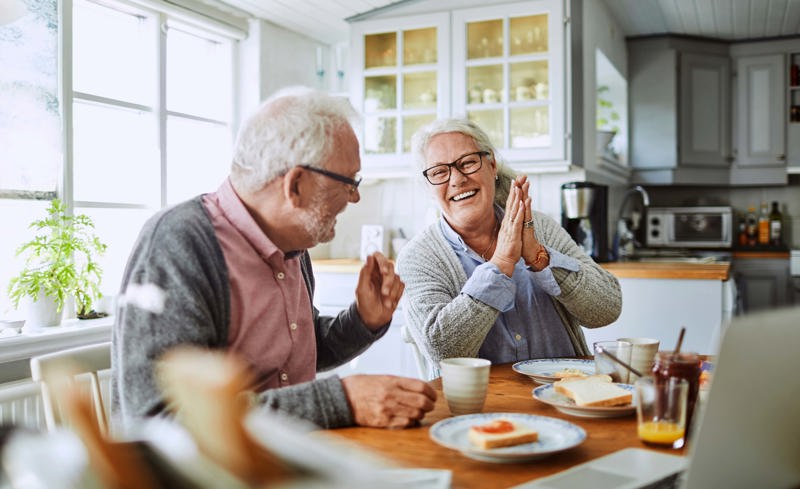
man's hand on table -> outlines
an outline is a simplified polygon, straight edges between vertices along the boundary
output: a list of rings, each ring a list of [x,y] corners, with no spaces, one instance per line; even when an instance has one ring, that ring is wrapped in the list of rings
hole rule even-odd
[[[353,413],[353,417],[356,425],[363,426],[387,428],[402,428],[411,426],[423,418],[425,414],[433,409],[437,395],[435,390],[427,383],[421,380],[417,379],[387,375],[355,375],[342,378],[343,387]]]

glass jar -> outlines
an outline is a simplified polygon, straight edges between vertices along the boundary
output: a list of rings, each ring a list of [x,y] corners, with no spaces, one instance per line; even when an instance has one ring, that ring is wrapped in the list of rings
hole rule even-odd
[[[665,385],[667,381],[670,377],[682,378],[688,381],[689,385],[687,400],[686,421],[686,431],[687,435],[691,432],[691,422],[698,396],[702,363],[700,356],[696,353],[686,352],[681,352],[675,357],[672,351],[661,351],[656,354],[655,362],[652,372],[657,385]]]

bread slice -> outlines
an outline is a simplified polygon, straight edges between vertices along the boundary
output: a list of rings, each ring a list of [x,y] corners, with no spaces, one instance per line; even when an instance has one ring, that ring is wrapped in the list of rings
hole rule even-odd
[[[611,376],[601,374],[582,378],[567,378],[553,383],[554,390],[568,397],[574,401],[577,406],[588,407],[603,407],[629,405],[632,401],[632,393],[618,386],[611,382]]]
[[[586,373],[579,369],[568,367],[554,373],[553,376],[560,379],[569,378],[576,378],[574,377],[584,378],[588,376]]]
[[[516,422],[506,418],[499,418],[485,424],[473,426],[469,428],[468,437],[469,441],[475,446],[482,449],[488,449],[511,446],[538,441],[538,434],[535,430]]]

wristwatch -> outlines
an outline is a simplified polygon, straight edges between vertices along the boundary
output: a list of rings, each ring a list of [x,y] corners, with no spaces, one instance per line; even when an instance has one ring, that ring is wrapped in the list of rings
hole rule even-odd
[[[533,261],[526,264],[530,270],[538,272],[542,270],[548,266],[549,262],[550,256],[547,250],[544,246],[540,246]]]

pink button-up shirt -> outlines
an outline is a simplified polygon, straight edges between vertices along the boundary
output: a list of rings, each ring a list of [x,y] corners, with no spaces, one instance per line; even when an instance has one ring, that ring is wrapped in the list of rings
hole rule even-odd
[[[258,374],[258,390],[281,387],[315,379],[316,370],[316,345],[311,302],[302,274],[298,256],[288,257],[262,232],[227,179],[216,192],[204,196],[203,203],[210,215],[224,256],[229,276],[231,304],[228,340],[229,350],[237,353],[249,362]]]

